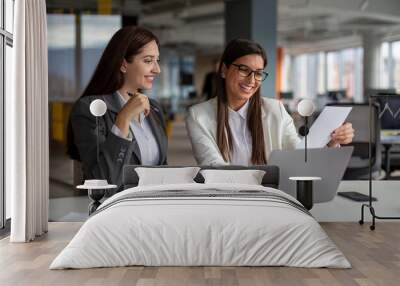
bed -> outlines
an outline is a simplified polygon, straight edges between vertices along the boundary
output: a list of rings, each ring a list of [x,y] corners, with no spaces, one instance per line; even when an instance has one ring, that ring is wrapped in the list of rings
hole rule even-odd
[[[138,166],[125,166],[123,176],[125,190],[104,201],[97,211],[90,216],[75,236],[50,265],[50,269],[112,267],[136,265],[153,266],[275,266],[349,268],[352,266],[313,217],[299,202],[289,195],[277,189],[279,182],[279,169],[274,166],[250,167],[266,171],[260,185],[229,183],[205,183],[200,172],[195,178],[193,183],[138,186],[138,176],[134,169]],[[246,167],[227,166],[223,169],[248,170]],[[202,170],[214,168],[202,166]]]

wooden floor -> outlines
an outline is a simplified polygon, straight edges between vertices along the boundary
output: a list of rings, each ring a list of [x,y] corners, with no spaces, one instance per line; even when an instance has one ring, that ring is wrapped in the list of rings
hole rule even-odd
[[[368,225],[360,226],[355,223],[323,223],[322,225],[331,238],[344,253],[352,264],[353,268],[348,270],[332,269],[311,269],[280,267],[134,267],[91,269],[85,270],[48,270],[49,264],[79,229],[82,223],[50,223],[49,233],[43,237],[31,243],[25,244],[10,244],[7,238],[0,241],[0,286],[13,285],[66,285],[70,286],[79,285],[165,285],[169,286],[188,285],[247,285],[251,286],[272,285],[380,285],[385,286],[400,285],[400,223],[392,222],[379,222],[374,232],[369,230]]]

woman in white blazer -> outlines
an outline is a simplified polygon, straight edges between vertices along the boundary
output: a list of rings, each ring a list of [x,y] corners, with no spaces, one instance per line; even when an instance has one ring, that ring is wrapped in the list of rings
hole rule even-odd
[[[300,140],[297,133],[292,119],[285,109],[282,103],[276,99],[261,97],[260,92],[261,83],[268,75],[264,70],[267,64],[267,59],[264,49],[258,44],[250,40],[236,39],[228,44],[221,58],[217,77],[216,96],[208,101],[192,106],[189,110],[186,121],[186,125],[195,158],[199,165],[259,165],[265,164],[272,150],[281,149],[293,149]],[[347,144],[351,142],[354,135],[354,131],[350,123],[346,123],[333,132],[329,147],[335,147],[341,144]]]

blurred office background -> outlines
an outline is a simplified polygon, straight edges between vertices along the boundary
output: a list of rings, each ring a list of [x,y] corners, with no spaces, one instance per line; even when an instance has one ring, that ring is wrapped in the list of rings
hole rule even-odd
[[[162,72],[149,96],[157,98],[163,105],[169,119],[168,132],[170,143],[168,163],[175,165],[186,165],[195,164],[184,126],[186,107],[206,99],[207,91],[203,88],[206,75],[214,70],[215,64],[228,40],[237,37],[251,38],[259,42],[266,48],[269,59],[268,71],[271,75],[263,84],[262,95],[281,99],[294,118],[297,125],[301,125],[301,119],[296,113],[296,103],[303,98],[312,98],[320,111],[326,104],[345,103],[366,103],[370,94],[389,93],[395,98],[400,91],[400,2],[396,0],[267,0],[231,0],[82,0],[78,1],[58,0],[47,0],[49,79],[50,163],[50,219],[54,221],[79,220],[87,207],[86,193],[77,192],[74,185],[80,182],[79,167],[65,155],[67,121],[72,104],[77,100],[92,74],[105,46],[114,32],[124,25],[142,25],[148,27],[161,39],[161,66]],[[397,140],[385,145],[379,142],[376,179],[396,179],[400,162]],[[392,126],[384,130],[388,136],[396,136],[400,130],[400,114]],[[349,172],[349,179],[362,179],[364,174],[353,175]],[[367,122],[368,112],[364,111],[361,121]],[[368,127],[360,125],[360,129]]]

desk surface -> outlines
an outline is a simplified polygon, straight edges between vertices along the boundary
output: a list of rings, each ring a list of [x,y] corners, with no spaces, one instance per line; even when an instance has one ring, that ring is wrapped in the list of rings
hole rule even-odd
[[[357,222],[360,218],[362,202],[358,202],[336,195],[333,201],[322,203],[316,203],[311,211],[314,217],[319,221],[329,222],[338,221],[346,221]],[[373,181],[373,196],[379,200],[373,203],[377,215],[382,216],[400,216],[400,181],[393,181]],[[342,181],[339,186],[338,192],[345,191],[353,191],[368,195],[368,181]],[[365,221],[371,221],[370,213],[367,210]]]

